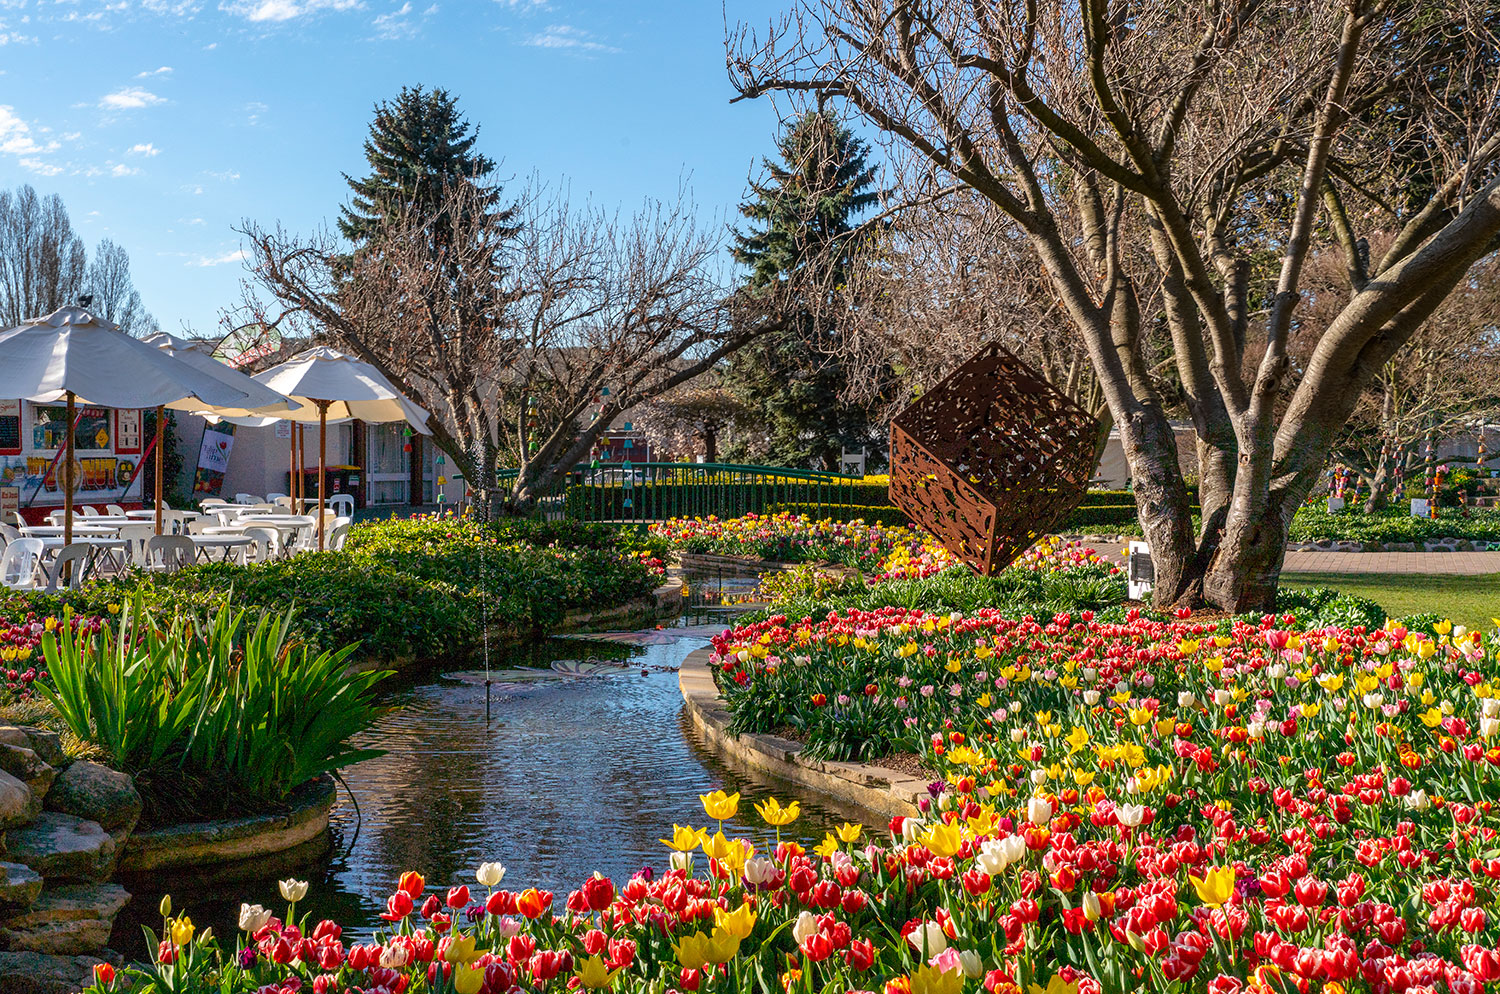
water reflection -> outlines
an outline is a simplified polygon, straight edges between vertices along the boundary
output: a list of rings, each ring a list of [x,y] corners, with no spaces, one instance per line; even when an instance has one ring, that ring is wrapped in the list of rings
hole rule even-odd
[[[710,615],[710,625],[679,629],[656,644],[634,647],[573,639],[549,639],[519,654],[521,663],[537,666],[553,658],[629,658],[631,666],[619,675],[506,684],[493,689],[486,721],[486,688],[441,674],[393,693],[392,710],[360,744],[386,749],[387,755],[358,764],[343,775],[358,808],[342,789],[333,824],[333,858],[310,875],[313,887],[299,909],[338,920],[357,938],[381,924],[377,917],[402,870],[417,869],[436,887],[473,882],[473,870],[482,860],[505,863],[507,887],[540,886],[563,896],[595,868],[620,882],[643,866],[666,867],[666,850],[660,843],[676,823],[707,821],[696,796],[719,787],[745,795],[735,829],[764,845],[774,836],[753,811],[751,802],[771,795],[802,800],[803,816],[786,834],[806,841],[817,840],[830,825],[861,813],[833,807],[786,784],[722,765],[688,732],[675,667],[724,623],[721,615]],[[241,899],[283,908],[272,879],[176,898],[200,926],[212,924],[220,935],[232,935]],[[113,945],[130,955],[144,952],[139,925],[153,920],[158,895],[140,894],[117,924]]]

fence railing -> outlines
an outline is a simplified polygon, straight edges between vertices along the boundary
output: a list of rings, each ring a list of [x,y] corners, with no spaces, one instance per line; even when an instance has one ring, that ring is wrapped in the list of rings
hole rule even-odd
[[[819,517],[824,508],[870,502],[861,492],[862,477],[810,470],[752,465],[637,462],[613,462],[581,467],[570,473],[564,490],[540,502],[540,512],[548,517],[625,523],[662,521],[671,518],[716,515],[722,518],[786,509]],[[503,484],[515,480],[517,470],[502,470],[498,476]]]

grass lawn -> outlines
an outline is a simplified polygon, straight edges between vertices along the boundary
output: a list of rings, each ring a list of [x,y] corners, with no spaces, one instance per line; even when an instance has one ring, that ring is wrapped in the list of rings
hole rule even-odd
[[[1447,575],[1328,573],[1286,573],[1284,577],[1285,586],[1294,587],[1324,586],[1370,599],[1382,606],[1393,617],[1432,612],[1445,615],[1456,623],[1484,630],[1492,625],[1491,617],[1500,616],[1500,574],[1469,576]]]

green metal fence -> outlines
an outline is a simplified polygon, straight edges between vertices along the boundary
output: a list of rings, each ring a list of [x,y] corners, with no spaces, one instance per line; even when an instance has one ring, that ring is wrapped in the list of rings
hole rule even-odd
[[[766,513],[787,507],[818,517],[824,509],[845,505],[878,505],[886,503],[883,486],[864,484],[861,477],[809,470],[751,465],[636,462],[617,462],[580,467],[571,473],[562,493],[542,501],[542,514],[579,520],[627,523],[660,521],[675,517],[734,517],[749,513]],[[517,470],[506,470],[499,473],[502,484],[514,480]]]

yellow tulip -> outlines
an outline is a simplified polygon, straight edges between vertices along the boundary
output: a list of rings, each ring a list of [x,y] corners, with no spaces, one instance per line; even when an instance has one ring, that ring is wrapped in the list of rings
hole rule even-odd
[[[596,955],[584,958],[580,961],[575,972],[581,986],[587,989],[604,989],[610,987],[619,971],[609,971],[601,957]],[[479,971],[482,980],[484,971]]]
[[[701,844],[704,854],[716,860],[724,860],[740,849],[740,844],[738,840],[728,840],[721,831],[710,837],[705,834]]]
[[[714,914],[716,927],[737,940],[742,940],[749,937],[757,920],[753,904],[741,904],[734,912],[715,907]]]
[[[1453,623],[1449,620],[1445,619],[1437,623],[1433,626],[1433,630],[1439,635],[1448,635],[1453,629]]]
[[[1058,975],[1054,975],[1045,989],[1034,983],[1029,985],[1029,994],[1077,994],[1079,987],[1077,983],[1065,981]]]
[[[1436,708],[1430,708],[1419,716],[1424,725],[1429,728],[1435,728],[1441,725],[1444,716],[1440,710]]]
[[[717,790],[709,794],[700,795],[700,800],[709,818],[719,821],[729,820],[735,817],[741,795],[737,792],[731,795],[727,794],[722,790]]]
[[[840,851],[840,846],[838,841],[832,833],[825,833],[823,840],[813,848],[815,853],[825,858],[830,857],[836,852]]]
[[[171,922],[171,941],[178,946],[184,946],[191,941],[195,928],[190,918],[185,914]]]
[[[924,846],[936,855],[942,857],[953,857],[963,845],[962,832],[956,824],[934,823],[919,839]]]
[[[951,674],[955,674],[959,672],[962,666],[961,660],[956,657],[951,657],[948,661],[945,668]]]
[[[484,984],[487,968],[482,966],[475,967],[465,963],[455,967],[452,977],[452,982],[456,994],[477,994]]]
[[[1203,903],[1217,909],[1227,903],[1234,892],[1235,872],[1231,866],[1211,868],[1202,878],[1189,874],[1189,879]]]
[[[765,802],[756,804],[755,809],[766,823],[775,827],[784,827],[794,822],[800,814],[800,803],[796,800],[784,807],[774,798],[768,798]]]
[[[701,845],[708,834],[706,829],[693,829],[689,827],[674,824],[673,838],[659,840],[665,845],[672,849],[683,852],[689,852]]]
[[[925,964],[920,966],[910,974],[909,981],[911,994],[960,994],[965,978],[962,970],[943,971]]]
[[[840,825],[836,831],[838,838],[845,843],[852,844],[858,840],[862,832],[862,824],[847,822]]]
[[[724,963],[736,956],[741,943],[740,939],[720,928],[716,928],[706,944],[704,953],[710,963]]]
[[[1128,713],[1131,723],[1136,726],[1146,725],[1154,719],[1154,714],[1149,708],[1139,708],[1131,709]]]
[[[471,963],[478,958],[479,954],[476,948],[476,937],[471,934],[454,934],[451,938],[443,958],[450,963]]]
[[[1070,755],[1081,751],[1089,740],[1089,736],[1086,730],[1076,725],[1064,740],[1070,747]]]
[[[701,969],[709,963],[709,938],[701,930],[689,935],[684,935],[673,947],[678,962],[684,969]]]

